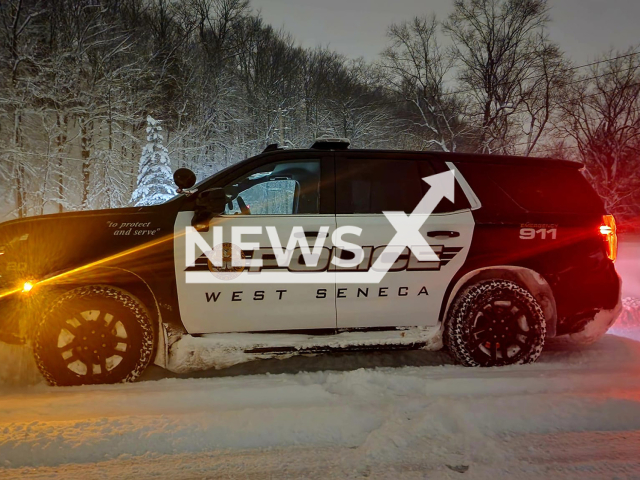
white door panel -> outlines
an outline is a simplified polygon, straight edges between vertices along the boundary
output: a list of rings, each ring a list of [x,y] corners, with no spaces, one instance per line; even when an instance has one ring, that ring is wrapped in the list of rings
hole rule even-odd
[[[260,331],[313,329],[336,328],[335,294],[335,284],[236,284],[186,284],[185,245],[184,228],[190,226],[193,212],[180,212],[175,223],[175,238],[174,245],[175,267],[180,313],[183,323],[189,333],[255,332]],[[331,249],[330,238],[335,226],[335,217],[331,215],[228,215],[212,219],[211,226],[223,226],[224,242],[231,242],[231,226],[262,226],[262,234],[245,235],[242,241],[259,243],[261,249],[271,247],[265,226],[275,226],[282,243],[285,246],[294,226],[302,226],[306,232],[317,232],[321,226],[329,227],[328,237],[325,241],[325,246]],[[209,266],[206,257],[201,256],[196,263],[196,269],[208,272]],[[213,235],[203,232],[202,236],[211,244]],[[315,238],[308,238],[308,242],[313,245]]]
[[[378,285],[341,284],[338,276],[336,291],[337,324],[339,328],[360,328],[406,326],[433,326],[437,324],[445,292],[453,277],[465,262],[472,239],[474,224],[472,213],[468,210],[458,212],[431,215],[419,230],[439,257],[439,262],[420,262],[407,252],[402,255],[392,270],[388,272]],[[365,247],[365,258],[362,263],[373,263],[370,252],[381,251],[391,240],[396,232],[384,215],[372,214],[337,215],[337,226],[352,225],[362,228],[359,244]],[[429,235],[438,232],[444,233],[436,238]]]

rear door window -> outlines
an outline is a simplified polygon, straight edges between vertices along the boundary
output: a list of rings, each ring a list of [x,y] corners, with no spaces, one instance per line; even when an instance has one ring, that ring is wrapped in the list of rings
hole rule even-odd
[[[438,161],[403,159],[386,159],[344,158],[338,157],[336,164],[336,188],[337,202],[336,206],[338,214],[380,214],[385,211],[400,211],[411,213],[431,187],[421,179],[449,169]],[[452,202],[445,198],[441,199],[432,213],[448,213],[468,209],[469,205],[467,198],[457,182],[455,186],[455,200]]]
[[[416,161],[410,160],[364,159],[339,159],[336,166],[336,210],[338,214],[380,214],[386,211],[400,211],[411,213],[423,196],[421,171]]]
[[[441,213],[448,213],[461,211],[470,208],[469,200],[467,198],[459,183],[456,180],[454,190],[454,200],[450,201],[447,197],[442,198],[432,213],[438,214]],[[424,161],[419,162],[421,170],[421,177],[426,177],[438,173],[449,171],[449,168],[441,161],[433,158],[430,162]],[[422,183],[423,195],[431,188],[429,184],[423,181]]]

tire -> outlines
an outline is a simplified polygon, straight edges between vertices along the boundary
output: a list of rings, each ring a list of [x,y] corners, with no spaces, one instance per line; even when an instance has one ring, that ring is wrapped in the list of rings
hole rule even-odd
[[[535,299],[526,289],[511,281],[497,279],[483,281],[466,288],[457,295],[453,303],[445,325],[443,341],[455,360],[462,365],[476,367],[489,367],[531,363],[536,361],[543,349],[546,331],[545,317],[541,307]]]
[[[88,384],[104,384],[134,381],[146,368],[152,359],[155,343],[153,325],[149,313],[139,300],[124,290],[109,286],[96,285],[80,287],[69,291],[57,298],[45,314],[36,330],[34,345],[34,354],[37,366],[47,381],[52,385],[66,386]]]

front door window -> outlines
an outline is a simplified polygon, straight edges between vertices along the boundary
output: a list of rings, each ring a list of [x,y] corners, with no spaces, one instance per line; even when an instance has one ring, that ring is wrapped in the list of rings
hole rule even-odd
[[[231,215],[239,214],[250,215],[306,215],[319,213],[320,197],[320,160],[301,160],[278,163],[272,163],[261,166],[229,184],[225,187],[225,192],[230,199],[224,213]]]
[[[281,266],[277,263],[269,233],[275,231],[282,245],[287,246],[291,237],[312,244],[316,243],[322,231],[328,232],[320,259],[327,262],[331,248],[331,235],[335,228],[335,214],[331,213],[320,214],[322,159],[302,160],[274,162],[258,166],[230,181],[223,187],[228,200],[224,214],[212,218],[210,227],[222,227],[222,243],[213,246],[212,250],[219,248],[225,260],[229,256],[228,264],[214,268],[205,253],[199,251],[195,264],[187,267],[184,263],[186,247],[183,232],[191,223],[194,211],[179,212],[176,222],[175,238],[176,277],[181,318],[189,333],[212,333],[336,329],[335,297],[335,283],[314,284],[290,281],[264,283],[247,281],[250,274],[258,278],[263,274],[313,271],[296,248],[289,266]],[[239,253],[247,260],[261,259],[264,265],[237,268],[230,264],[233,253],[232,232],[241,228],[246,231],[241,240],[257,246]],[[231,280],[214,283],[187,283],[187,273],[206,279],[208,275]],[[203,236],[212,245],[214,228],[210,228]],[[294,231],[294,227],[302,228],[302,238]]]

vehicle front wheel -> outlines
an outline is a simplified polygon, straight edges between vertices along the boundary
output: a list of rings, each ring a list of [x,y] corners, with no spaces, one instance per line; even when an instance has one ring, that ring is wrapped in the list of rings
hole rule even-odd
[[[526,289],[515,283],[507,280],[496,279],[483,281],[466,288],[457,295],[452,305],[445,325],[444,342],[455,360],[462,365],[487,367],[531,363],[537,360],[543,348],[546,331],[545,317],[541,307],[532,295]]]
[[[128,382],[135,380],[150,363],[154,348],[154,332],[151,319],[145,307],[132,295],[121,289],[109,286],[96,285],[76,288],[67,292],[54,301],[37,328],[33,349],[37,366],[49,384],[62,386]]]

